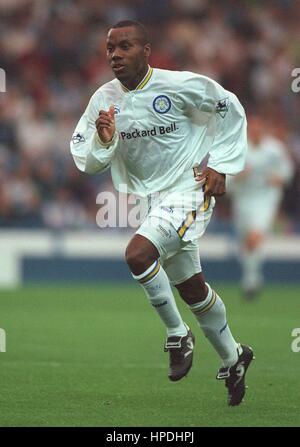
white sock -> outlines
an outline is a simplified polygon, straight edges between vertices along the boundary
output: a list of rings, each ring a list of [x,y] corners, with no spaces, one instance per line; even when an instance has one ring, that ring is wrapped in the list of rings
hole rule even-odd
[[[253,289],[258,288],[262,285],[263,281],[262,268],[262,259],[261,250],[243,251],[241,261],[242,263],[242,287],[245,289]]]
[[[187,329],[179,313],[167,274],[161,266],[159,260],[157,260],[143,273],[139,275],[132,274],[134,279],[138,280],[145,291],[148,298],[153,307],[154,307],[167,328],[167,336],[185,336],[187,333]]]
[[[208,290],[207,298],[204,301],[191,305],[190,308],[195,315],[202,330],[221,358],[223,362],[223,366],[226,367],[231,366],[237,362],[238,358],[238,352],[240,352],[240,348],[233,337],[227,323],[225,306],[222,300],[210,286],[206,283]]]

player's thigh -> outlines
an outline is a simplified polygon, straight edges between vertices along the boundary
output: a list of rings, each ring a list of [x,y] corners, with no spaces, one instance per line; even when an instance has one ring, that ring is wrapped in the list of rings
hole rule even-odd
[[[182,248],[184,244],[178,234],[174,226],[170,221],[164,219],[160,216],[154,215],[149,215],[138,230],[137,230],[136,234],[143,236],[149,240],[156,247],[158,251],[162,261],[172,256],[176,253]]]
[[[197,241],[195,242],[189,242],[184,245],[177,253],[167,259],[163,263],[163,267],[167,274],[171,284],[175,286],[184,282],[196,274],[202,271],[199,253],[199,249]]]
[[[162,262],[178,254],[178,260],[180,257],[180,272],[183,268],[185,258],[191,275],[201,271],[198,250],[198,239],[203,235],[210,220],[213,210],[215,202],[214,198],[204,203],[204,195],[201,189],[184,193],[178,193],[167,195],[157,206],[153,207],[136,233],[149,239],[158,250]],[[171,267],[171,273],[172,279],[174,275]]]
[[[260,213],[259,218],[257,224],[255,228],[256,230],[260,230],[262,233],[266,233],[270,231],[272,228],[273,223],[276,216],[277,211],[277,207],[272,204],[270,204],[265,207]]]

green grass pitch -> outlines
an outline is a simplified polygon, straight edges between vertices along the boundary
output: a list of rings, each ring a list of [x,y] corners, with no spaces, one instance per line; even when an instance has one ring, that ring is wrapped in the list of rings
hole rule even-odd
[[[299,286],[268,286],[256,302],[242,302],[237,287],[217,285],[216,289],[225,300],[231,330],[238,340],[253,347],[256,358],[248,372],[246,402],[235,408],[227,407],[224,383],[214,380],[219,364],[219,359],[198,327],[192,314],[176,296],[185,320],[191,327],[196,336],[194,363],[188,377],[174,384],[167,379],[168,354],[163,352],[165,331],[154,309],[150,308],[140,286],[121,284],[117,286],[109,285],[56,286],[28,286],[15,291],[0,291],[0,327],[6,330],[6,353],[0,353],[0,426],[61,426],[152,427],[253,426],[300,426],[300,354],[292,351],[292,330],[300,326],[300,305]]]

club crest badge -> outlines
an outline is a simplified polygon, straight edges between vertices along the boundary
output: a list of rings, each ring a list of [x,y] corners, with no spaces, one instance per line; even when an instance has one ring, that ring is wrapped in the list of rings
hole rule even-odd
[[[165,114],[166,113],[170,110],[171,106],[171,100],[165,95],[160,95],[156,97],[153,102],[153,107],[156,112],[161,114]]]

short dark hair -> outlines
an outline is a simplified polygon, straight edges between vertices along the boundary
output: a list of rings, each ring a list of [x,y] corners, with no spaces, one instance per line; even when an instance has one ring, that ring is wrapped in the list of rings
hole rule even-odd
[[[134,27],[137,29],[142,45],[144,45],[150,42],[149,35],[147,30],[144,25],[137,21],[131,20],[122,20],[124,21],[120,21],[111,27],[111,29],[127,27]]]

